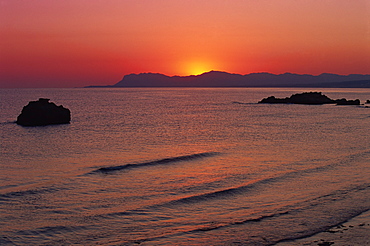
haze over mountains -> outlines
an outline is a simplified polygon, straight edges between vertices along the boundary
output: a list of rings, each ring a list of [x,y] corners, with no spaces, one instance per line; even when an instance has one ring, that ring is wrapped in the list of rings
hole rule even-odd
[[[317,87],[350,88],[370,88],[370,75],[350,74],[352,75],[341,75],[324,73],[318,76],[310,75],[304,75],[288,73],[276,75],[269,73],[254,73],[243,75],[217,71],[210,71],[200,75],[182,76],[168,76],[157,73],[146,73],[125,75],[122,80],[115,84],[110,86],[88,86],[91,87]]]

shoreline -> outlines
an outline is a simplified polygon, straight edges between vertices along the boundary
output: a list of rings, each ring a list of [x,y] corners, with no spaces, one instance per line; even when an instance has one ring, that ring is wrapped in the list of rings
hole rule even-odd
[[[333,227],[323,232],[320,232],[311,236],[304,238],[297,239],[289,241],[277,243],[275,246],[331,246],[329,245],[338,246],[359,246],[370,245],[370,210],[367,210],[359,215],[339,225]]]

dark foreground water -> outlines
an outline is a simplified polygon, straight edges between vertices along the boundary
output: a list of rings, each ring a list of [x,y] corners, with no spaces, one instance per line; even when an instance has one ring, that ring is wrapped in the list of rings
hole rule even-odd
[[[132,89],[21,89],[1,90],[0,121],[1,144],[0,187],[0,245],[263,245],[272,245],[278,241],[310,235],[344,221],[370,208],[370,109],[364,106],[306,105],[280,105],[256,104],[260,99],[271,95],[285,97],[298,92],[319,90],[309,89]],[[13,123],[24,105],[43,96],[70,109],[72,113],[72,124],[40,127],[22,127]],[[324,94],[334,99],[342,98],[368,100],[370,96],[370,89],[321,89]]]

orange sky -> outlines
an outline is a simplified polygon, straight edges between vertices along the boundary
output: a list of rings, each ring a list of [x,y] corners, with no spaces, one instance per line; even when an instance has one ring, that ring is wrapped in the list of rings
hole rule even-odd
[[[314,74],[327,73],[349,74],[354,73],[370,74],[370,0],[211,0],[65,0],[61,1],[39,0],[1,0],[0,5],[0,87],[76,87],[90,85],[105,85],[117,83],[125,74],[147,72],[156,72],[168,75],[190,75],[212,70],[217,70],[243,74],[257,72]]]

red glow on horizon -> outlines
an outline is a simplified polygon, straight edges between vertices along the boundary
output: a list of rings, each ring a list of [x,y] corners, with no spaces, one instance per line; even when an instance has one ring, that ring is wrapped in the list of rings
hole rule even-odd
[[[226,3],[220,0],[210,1],[200,1],[190,0],[185,2],[165,0],[160,2],[152,0],[146,2],[128,1],[117,2],[92,0],[87,2],[83,0],[51,1],[44,0],[28,1],[15,1],[5,0],[0,5],[0,87],[72,87],[77,86],[113,84],[127,74],[149,72],[160,73],[172,76],[196,75],[212,70],[243,74],[259,72],[310,74],[317,75],[322,73],[351,74],[370,74],[370,51],[368,29],[369,4],[364,0],[350,2],[345,0],[312,2],[300,2],[285,0],[277,2],[270,0],[261,2],[235,1]]]

